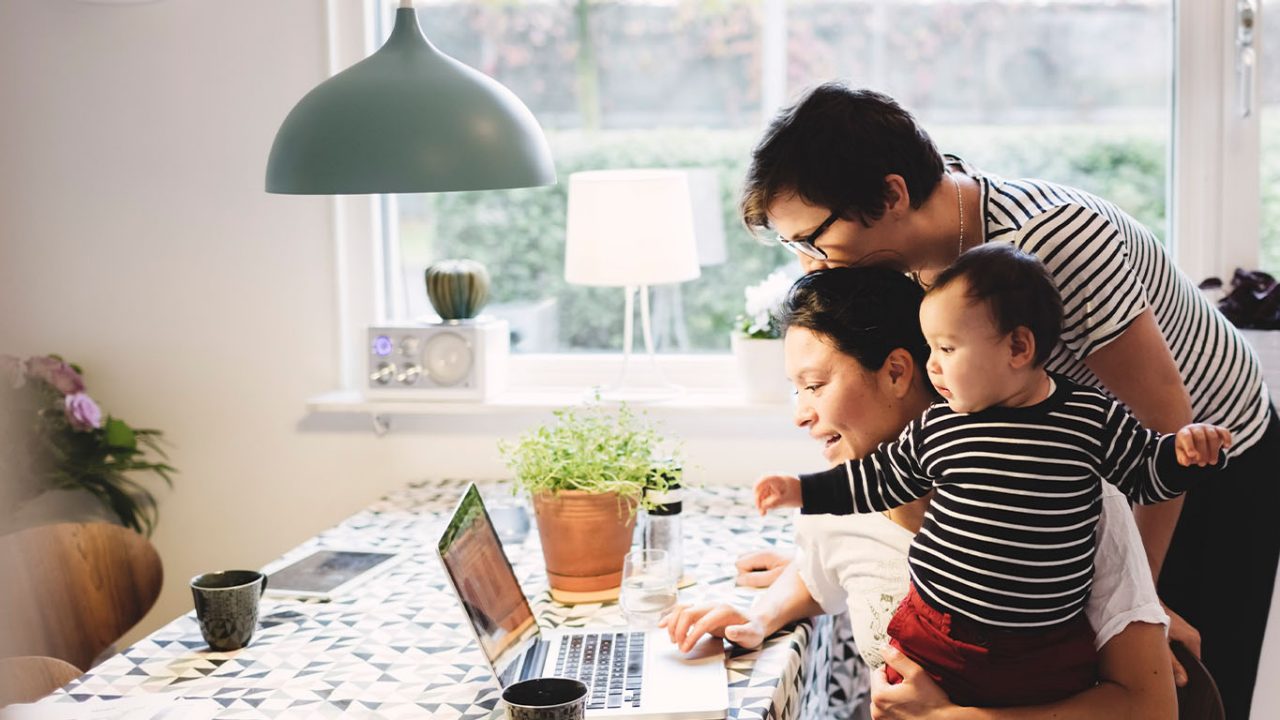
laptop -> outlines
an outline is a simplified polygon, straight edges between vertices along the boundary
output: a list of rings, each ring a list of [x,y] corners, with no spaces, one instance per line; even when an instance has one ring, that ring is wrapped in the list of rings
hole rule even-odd
[[[464,610],[481,650],[503,689],[525,679],[551,676],[580,678],[589,688],[586,713],[587,718],[627,718],[696,720],[727,717],[728,691],[723,640],[708,637],[699,642],[689,654],[683,654],[671,643],[665,630],[635,631],[620,627],[579,628],[541,632],[518,580],[504,552],[476,485],[469,485],[439,541],[438,552],[446,574]]]

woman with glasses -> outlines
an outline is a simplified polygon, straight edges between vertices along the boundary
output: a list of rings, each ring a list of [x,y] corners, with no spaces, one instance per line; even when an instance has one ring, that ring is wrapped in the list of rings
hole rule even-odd
[[[910,274],[925,286],[966,249],[989,242],[1007,242],[1043,261],[1062,297],[1065,313],[1062,339],[1046,366],[1080,384],[1099,386],[1129,407],[1144,426],[1168,433],[1194,420],[1229,427],[1236,440],[1230,467],[1214,482],[1201,484],[1180,500],[1139,508],[1134,514],[1163,600],[1173,619],[1171,636],[1199,652],[1221,688],[1229,718],[1247,718],[1280,554],[1280,526],[1270,517],[1280,498],[1274,467],[1280,463],[1280,428],[1257,358],[1245,340],[1174,265],[1156,236],[1115,205],[1077,189],[1038,180],[1009,180],[978,170],[958,158],[940,155],[926,131],[890,97],[833,83],[820,86],[775,118],[753,152],[740,207],[748,227],[772,230],[808,271],[859,264],[877,264]]]
[[[956,707],[931,680],[888,646],[887,626],[896,606],[908,591],[907,550],[922,524],[927,498],[884,513],[841,517],[804,515],[797,520],[797,557],[747,611],[724,604],[677,608],[661,622],[683,651],[708,632],[750,648],[790,621],[821,613],[847,611],[859,653],[879,674],[886,659],[907,678],[903,685],[879,689],[873,698],[880,716],[892,718],[939,717],[1037,718],[1172,717],[1176,713],[1171,668],[1164,654],[1166,615],[1161,611],[1137,532],[1123,497],[1112,489],[1104,493],[1101,518],[1096,530],[1095,585],[1085,611],[1094,629],[1101,681],[1097,686],[1051,705],[980,711]],[[795,422],[820,443],[826,464],[857,458],[895,437],[936,399],[924,371],[929,353],[917,318],[923,291],[905,275],[879,267],[825,269],[796,282],[784,308],[786,367],[797,393]]]

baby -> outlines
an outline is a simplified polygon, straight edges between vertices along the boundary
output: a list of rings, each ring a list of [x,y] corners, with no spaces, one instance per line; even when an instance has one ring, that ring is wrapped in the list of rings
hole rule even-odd
[[[925,668],[957,704],[994,707],[1047,703],[1085,690],[1097,681],[1092,631],[1082,611],[1092,583],[1095,526],[1100,513],[1101,481],[1111,482],[1135,502],[1152,503],[1171,499],[1225,464],[1230,432],[1214,425],[1192,424],[1167,437],[1145,429],[1118,404],[1099,391],[1047,372],[1043,365],[1059,339],[1063,309],[1054,285],[1036,258],[999,242],[968,251],[938,277],[920,307],[921,326],[930,348],[927,376],[942,397],[897,438],[864,457],[823,472],[800,476],[765,476],[754,487],[758,510],[799,506],[805,514],[842,514],[884,511],[937,491],[909,553],[910,589],[888,626],[892,644]],[[900,678],[888,667],[891,683]]]

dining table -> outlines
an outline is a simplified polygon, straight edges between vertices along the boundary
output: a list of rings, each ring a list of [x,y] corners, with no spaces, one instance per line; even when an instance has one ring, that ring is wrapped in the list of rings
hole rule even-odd
[[[211,650],[203,640],[193,611],[182,615],[108,659],[30,709],[47,711],[47,718],[76,709],[84,717],[124,717],[124,707],[144,709],[128,717],[293,718],[449,718],[483,720],[503,717],[500,687],[480,651],[455,594],[451,590],[436,553],[437,539],[469,480],[433,479],[410,483],[283,554],[265,570],[281,566],[320,549],[369,549],[397,554],[397,561],[351,590],[323,600],[264,597],[260,604],[258,630],[246,648],[222,652]],[[726,644],[725,669],[730,701],[727,717],[744,719],[852,717],[866,698],[865,670],[860,673],[848,625],[841,617],[822,616],[791,623],[753,650]],[[792,516],[782,513],[759,518],[746,487],[706,486],[686,489],[682,527],[686,573],[694,582],[680,590],[680,603],[730,602],[746,609],[761,590],[736,585],[734,559],[745,550],[792,547]],[[616,601],[561,605],[549,593],[536,527],[503,544],[541,627],[627,626]],[[487,503],[506,510],[523,506],[505,481],[476,481]]]

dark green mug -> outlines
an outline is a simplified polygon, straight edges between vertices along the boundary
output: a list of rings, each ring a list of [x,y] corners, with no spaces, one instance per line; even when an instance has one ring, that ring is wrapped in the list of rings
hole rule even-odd
[[[240,649],[248,644],[256,629],[260,599],[267,586],[267,576],[261,572],[245,570],[231,570],[203,574],[192,578],[190,582],[198,621],[202,635],[211,648],[218,651],[226,651]]]
[[[503,691],[502,698],[507,707],[507,717],[511,720],[584,720],[588,687],[579,680],[559,677],[544,677],[531,679],[513,684]]]

